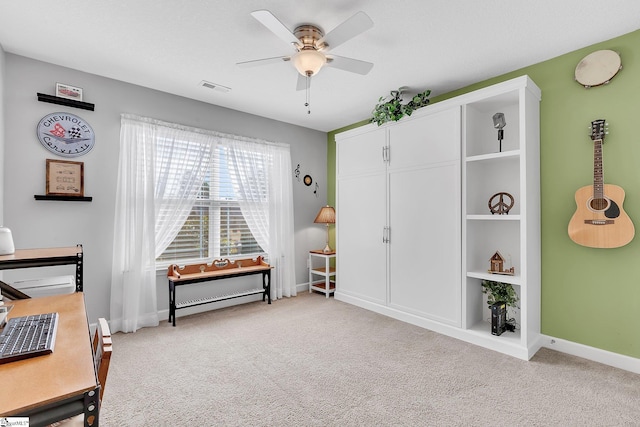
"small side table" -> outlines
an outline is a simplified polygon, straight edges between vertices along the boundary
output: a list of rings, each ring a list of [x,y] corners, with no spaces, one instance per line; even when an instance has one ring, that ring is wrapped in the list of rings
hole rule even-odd
[[[335,290],[335,284],[336,268],[330,266],[330,261],[336,257],[336,252],[334,251],[326,253],[321,250],[313,250],[309,252],[309,258],[308,262],[309,266],[309,292],[311,293],[313,290],[321,292],[325,294],[327,299]],[[318,260],[314,265],[314,258],[319,258],[324,260],[324,264],[320,266]],[[323,280],[318,280],[314,279],[315,276],[319,276],[323,278]]]

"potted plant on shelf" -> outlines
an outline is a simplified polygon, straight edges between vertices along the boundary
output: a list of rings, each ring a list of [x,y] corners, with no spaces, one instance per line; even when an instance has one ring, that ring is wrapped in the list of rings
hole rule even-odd
[[[402,104],[402,95],[406,89],[403,87],[390,92],[391,97],[380,97],[377,104],[373,110],[370,122],[377,123],[379,126],[389,121],[398,121],[404,116],[410,116],[414,110],[425,106],[429,104],[430,89],[414,95],[410,101],[406,104]]]
[[[519,298],[512,285],[507,283],[487,280],[482,280],[482,292],[487,295],[487,304],[489,307],[496,302],[504,302],[507,306],[507,317],[506,321],[507,325],[507,330],[512,331],[516,330],[516,321],[512,310],[519,308]],[[509,315],[509,309],[511,309],[511,315]]]

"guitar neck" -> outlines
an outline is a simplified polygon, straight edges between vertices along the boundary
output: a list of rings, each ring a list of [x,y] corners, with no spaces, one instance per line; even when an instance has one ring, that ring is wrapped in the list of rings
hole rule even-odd
[[[603,166],[603,153],[602,149],[603,143],[603,139],[596,139],[592,142],[594,142],[594,184],[593,182],[594,199],[604,199],[604,189]]]

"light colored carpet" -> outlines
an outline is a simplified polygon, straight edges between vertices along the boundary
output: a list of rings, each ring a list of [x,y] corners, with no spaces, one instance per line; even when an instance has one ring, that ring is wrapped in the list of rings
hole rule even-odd
[[[180,318],[175,328],[163,321],[159,327],[142,329],[133,334],[114,334],[113,354],[101,412],[101,426],[518,426],[640,426],[640,375],[635,374],[543,348],[528,362],[513,358],[315,294],[304,292],[297,297],[276,301],[271,305],[257,302]]]

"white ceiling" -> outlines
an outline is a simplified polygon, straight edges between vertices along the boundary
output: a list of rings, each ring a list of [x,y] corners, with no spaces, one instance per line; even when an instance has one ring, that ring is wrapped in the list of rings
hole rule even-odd
[[[368,118],[379,97],[407,85],[414,93],[430,88],[434,96],[639,29],[640,0],[448,0],[265,0],[3,0],[0,4],[0,45],[8,52],[246,112],[322,131],[333,130]],[[375,63],[372,70],[366,77],[327,67],[312,78],[311,114],[307,114],[304,91],[295,91],[297,74],[290,61],[254,68],[240,68],[234,64],[243,61],[292,54],[292,49],[251,16],[250,11],[267,8],[292,31],[298,24],[313,23],[328,32],[361,9],[372,18],[374,27],[336,48],[332,53]],[[200,87],[202,80],[229,87],[232,91],[224,93]],[[91,100],[91,88],[85,88],[85,99]]]

